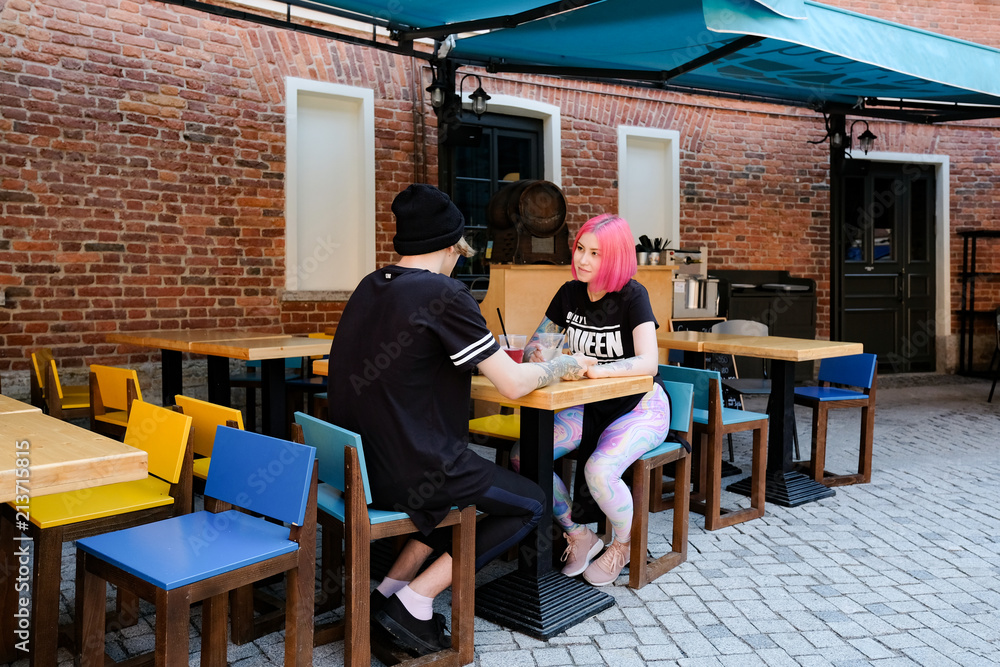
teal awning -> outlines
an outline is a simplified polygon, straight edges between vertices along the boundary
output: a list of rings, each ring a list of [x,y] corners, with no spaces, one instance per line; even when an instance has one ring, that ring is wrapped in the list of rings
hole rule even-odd
[[[529,0],[281,0],[287,3],[361,20],[390,30],[395,44],[387,44],[383,38],[361,43],[421,56],[405,47],[415,38],[430,37],[443,42],[448,35],[455,35],[455,46],[448,44],[437,52],[462,65],[481,65],[492,71],[534,73],[618,81],[627,80],[705,94],[729,95],[841,112],[928,121],[1000,116],[1000,50],[805,0],[580,0],[552,2]],[[199,0],[163,0],[201,8],[213,7]]]
[[[693,90],[763,98],[817,108],[832,104],[854,106],[860,98],[918,101],[940,104],[1000,105],[1000,51],[995,49],[804,0],[607,0],[568,13],[460,40],[452,53],[457,58],[489,63],[503,71],[574,73],[581,76],[607,76],[664,82]],[[687,72],[684,65],[705,61]]]

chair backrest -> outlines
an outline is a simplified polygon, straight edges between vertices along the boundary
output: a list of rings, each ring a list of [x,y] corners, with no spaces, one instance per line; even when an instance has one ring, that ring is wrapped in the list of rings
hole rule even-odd
[[[55,400],[62,401],[64,394],[57,368],[56,363],[54,359],[50,359],[47,363],[48,364],[43,375],[47,378],[46,385],[50,380],[52,386],[46,391],[43,385],[43,394],[47,400]]]
[[[818,376],[818,381],[870,389],[874,380],[877,361],[877,355],[869,353],[864,353],[855,355],[826,358],[821,360]]]
[[[216,433],[217,427],[231,425],[230,422],[235,422],[238,429],[243,430],[244,424],[241,411],[237,409],[219,405],[198,399],[178,394],[174,397],[176,405],[182,410],[183,414],[190,416],[193,420],[194,434],[193,451],[200,456],[211,457]]]
[[[205,495],[278,520],[300,526],[304,524],[316,453],[315,448],[252,432],[221,426],[216,431],[211,465],[206,482]]]
[[[45,388],[47,372],[50,362],[54,363],[54,357],[50,348],[41,348],[31,353],[32,366],[36,381],[39,387]]]
[[[190,435],[192,422],[191,417],[175,411],[138,400],[133,402],[123,442],[128,445],[148,452],[148,473],[173,484],[179,482]]]
[[[663,381],[666,392],[670,398],[671,416],[669,429],[681,433],[689,433],[692,426],[692,415],[694,386],[685,382]]]
[[[694,409],[709,410],[710,382],[713,378],[717,381],[716,390],[718,394],[719,405],[722,405],[721,398],[721,377],[718,371],[666,365],[659,365],[659,374],[662,380],[666,381],[691,384],[693,391],[693,405]]]
[[[754,336],[767,336],[769,331],[767,325],[762,323],[750,320],[735,319],[720,322],[712,326],[712,333]]]
[[[316,448],[320,463],[319,479],[342,492],[346,490],[346,481],[344,476],[345,446],[355,447],[357,451],[366,504],[371,504],[372,500],[362,444],[360,435],[301,412],[295,412],[295,422],[301,426],[305,444]]]
[[[137,372],[133,369],[98,365],[92,364],[89,371],[95,376],[100,394],[101,404],[107,409],[124,411],[128,410],[128,382],[130,378],[134,382],[137,400],[142,400]]]

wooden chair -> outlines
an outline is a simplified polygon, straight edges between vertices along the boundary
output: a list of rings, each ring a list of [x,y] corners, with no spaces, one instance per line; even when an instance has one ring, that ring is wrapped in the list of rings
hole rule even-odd
[[[794,404],[813,408],[811,457],[807,465],[809,477],[826,486],[836,486],[870,482],[872,470],[873,438],[876,397],[877,371],[877,355],[864,353],[843,357],[828,358],[821,360],[818,376],[819,386],[799,387],[795,389]],[[861,407],[860,444],[858,470],[857,474],[833,474],[825,470],[827,424],[829,409]]]
[[[227,426],[243,430],[244,426],[241,410],[218,405],[205,401],[182,395],[175,395],[175,403],[182,413],[191,417],[194,429],[193,442],[193,474],[195,479],[207,480],[216,433],[218,426]]]
[[[768,418],[766,414],[723,407],[720,375],[717,371],[660,365],[660,375],[662,380],[692,384],[694,393],[693,428],[694,436],[693,467],[698,473],[698,493],[691,496],[691,509],[704,514],[706,530],[715,530],[763,516],[765,509],[765,481]],[[751,430],[753,434],[750,508],[735,509],[721,508],[721,487],[722,439],[725,434]]]
[[[352,667],[370,664],[372,648],[380,652],[386,647],[370,643],[370,544],[372,540],[417,533],[417,528],[404,512],[370,509],[371,498],[362,442],[356,434],[300,412],[295,414],[296,433],[305,443],[316,447],[320,462],[319,521],[323,528],[322,559],[323,591],[346,591],[344,619],[331,627],[317,628],[317,644],[342,638],[346,641],[344,664]],[[474,661],[475,508],[470,506],[460,510],[454,508],[438,526],[453,526],[453,563],[451,624],[452,648],[415,660],[414,664],[438,663],[464,665]],[[346,543],[342,554],[340,546],[342,539]]]
[[[125,434],[132,405],[135,400],[142,400],[137,372],[133,369],[96,365],[90,365],[90,429],[96,432],[119,439]]]
[[[59,377],[55,360],[50,349],[42,348],[31,353],[32,369],[30,376],[30,403],[47,411],[51,416],[61,419],[73,419],[89,417],[90,412],[89,385],[63,385]],[[48,387],[52,391],[45,391]]]
[[[685,561],[687,557],[690,479],[691,460],[683,444],[673,441],[666,441],[637,460],[631,466],[632,482],[633,516],[631,531],[629,575],[629,587],[639,589]],[[674,462],[674,493],[672,501],[673,515],[671,551],[655,559],[648,555],[649,514],[655,500],[658,508],[665,509],[670,505],[662,502],[661,482],[663,474],[663,466]],[[693,403],[693,386],[689,384],[664,381],[665,388],[670,398],[671,408],[670,428],[684,438],[689,440],[692,427]]]
[[[769,396],[771,392],[771,381],[768,376],[768,364],[766,359],[750,360],[759,362],[762,378],[739,377],[739,370],[737,366],[736,355],[731,355],[732,367],[736,377],[722,379],[723,391],[727,390],[734,393],[739,397],[741,408],[745,409],[744,396]],[[768,326],[757,321],[736,319],[723,321],[712,326],[711,333],[729,334],[751,336],[769,336]],[[795,455],[796,459],[800,458],[799,444],[797,430],[792,431]],[[732,434],[727,435],[731,462],[733,459],[733,453]]]
[[[78,664],[84,667],[105,666],[105,583],[136,593],[156,606],[155,664],[170,667],[188,666],[190,605],[203,600],[201,665],[227,665],[227,594],[231,590],[284,572],[286,579],[285,665],[312,666],[317,486],[315,449],[271,437],[225,427],[218,428],[205,493],[218,501],[218,511],[202,511],[77,541],[77,645],[82,648]],[[253,511],[255,515],[234,509],[230,505]]]
[[[191,508],[191,418],[169,409],[135,400],[124,440],[126,444],[145,450],[148,454],[149,475],[146,479],[30,498],[30,518],[24,531],[34,542],[33,581],[29,583],[33,599],[28,628],[32,642],[31,666],[56,666],[60,591],[62,546],[65,542],[188,513]],[[11,640],[18,596],[14,589],[16,578],[8,576],[3,592],[0,646],[4,648],[0,662],[13,660]],[[0,507],[0,531],[8,560],[13,558],[15,509],[12,503]],[[119,596],[119,611],[121,615],[136,614],[135,605]],[[102,587],[99,605],[103,613],[105,602]]]

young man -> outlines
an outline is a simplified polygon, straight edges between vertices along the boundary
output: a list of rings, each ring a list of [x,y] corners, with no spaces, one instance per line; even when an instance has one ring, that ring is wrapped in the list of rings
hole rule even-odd
[[[391,204],[398,228],[392,244],[402,260],[368,275],[357,287],[343,313],[331,348],[329,386],[330,421],[362,435],[375,507],[406,511],[423,534],[409,542],[372,596],[374,618],[408,648],[420,655],[450,646],[441,615],[432,614],[433,599],[451,584],[450,530],[433,531],[452,505],[474,505],[487,516],[476,524],[476,570],[526,536],[545,512],[543,492],[536,484],[481,457],[467,447],[472,369],[477,366],[505,397],[516,398],[558,379],[580,379],[594,360],[581,356],[561,356],[548,363],[517,364],[498,346],[467,287],[449,277],[460,256],[470,256],[473,252],[464,239],[464,216],[444,193],[430,185],[414,184],[399,194]],[[446,551],[417,577],[418,569],[436,548]]]

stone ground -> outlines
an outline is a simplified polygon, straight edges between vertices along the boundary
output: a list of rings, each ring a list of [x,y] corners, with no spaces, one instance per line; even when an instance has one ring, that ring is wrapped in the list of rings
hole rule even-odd
[[[997,465],[1000,442],[1000,403],[986,404],[989,381],[964,377],[925,374],[880,377],[872,484],[837,488],[836,496],[791,509],[769,505],[764,518],[712,532],[704,531],[702,516],[691,514],[688,561],[637,592],[625,586],[626,576],[608,590],[618,604],[545,643],[476,618],[476,665],[486,667],[578,665],[777,666],[783,665],[982,666],[1000,664],[1000,475]],[[857,448],[858,410],[831,413],[828,469],[847,472]],[[283,633],[274,633],[245,646],[230,645],[229,663],[242,667],[283,664]],[[108,636],[108,650],[120,658],[152,649],[152,607],[144,606],[145,616],[136,627]],[[651,551],[660,554],[670,532],[670,511],[651,519]],[[73,603],[73,548],[64,548],[63,593],[65,622]],[[316,648],[315,665],[343,664],[342,642]],[[199,664],[200,608],[193,609],[190,630],[191,664]],[[749,465],[749,436],[736,438],[736,465]],[[497,562],[478,575],[480,584],[508,571],[514,564]],[[801,442],[808,443],[809,415],[799,412]],[[748,499],[726,493],[723,504],[745,505]],[[60,650],[60,667],[73,664],[69,651]]]

